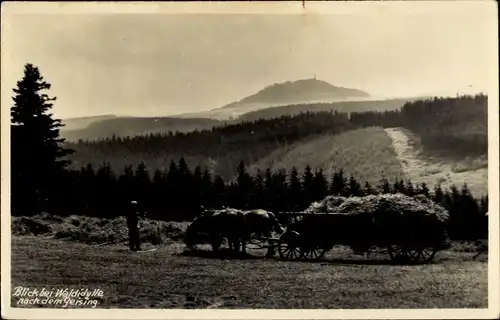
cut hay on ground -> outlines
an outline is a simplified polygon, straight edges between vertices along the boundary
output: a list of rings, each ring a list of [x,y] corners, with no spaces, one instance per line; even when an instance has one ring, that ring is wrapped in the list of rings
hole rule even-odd
[[[45,213],[29,217],[12,217],[12,235],[43,235],[58,239],[64,239],[91,244],[116,244],[123,243],[128,241],[128,230],[125,217],[119,217],[112,219],[99,218],[73,215],[66,217],[55,216]],[[176,241],[182,238],[185,231],[186,223],[167,222],[163,221],[144,219],[140,221],[140,238],[142,243],[150,243],[154,245],[165,243],[170,239]]]

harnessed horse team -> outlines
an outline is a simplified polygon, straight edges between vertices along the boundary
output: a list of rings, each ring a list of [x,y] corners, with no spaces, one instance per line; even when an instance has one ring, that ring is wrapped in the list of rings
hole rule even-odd
[[[240,252],[240,247],[242,253],[246,254],[246,244],[249,242],[252,235],[259,237],[265,237],[269,240],[273,232],[282,233],[283,229],[272,212],[260,209],[248,210],[242,210],[230,208],[224,208],[221,210],[207,210],[201,206],[202,211],[201,215],[195,218],[186,231],[185,243],[192,250],[196,244],[203,243],[209,243],[212,247],[214,251],[218,251],[222,243],[224,238],[227,238],[229,249],[234,252]],[[271,256],[274,254],[271,244],[268,248],[267,256]]]

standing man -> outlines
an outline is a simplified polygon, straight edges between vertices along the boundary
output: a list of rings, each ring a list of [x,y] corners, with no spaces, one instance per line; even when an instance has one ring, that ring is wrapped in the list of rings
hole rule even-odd
[[[141,251],[140,245],[139,232],[139,210],[137,201],[131,201],[128,208],[127,213],[127,223],[129,235],[129,245],[131,251]]]

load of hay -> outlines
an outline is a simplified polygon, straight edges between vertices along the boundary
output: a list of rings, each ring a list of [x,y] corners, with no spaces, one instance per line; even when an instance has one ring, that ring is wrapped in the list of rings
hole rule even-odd
[[[446,228],[449,218],[449,214],[445,209],[426,197],[421,195],[412,197],[397,193],[399,194],[388,194],[372,195],[361,197],[351,197],[329,196],[321,201],[312,203],[305,212],[310,214],[321,213],[348,216],[349,222],[350,232],[359,237],[364,237],[366,241],[374,245],[384,243],[410,243],[415,244],[445,246],[447,241]],[[334,221],[345,221],[336,219],[330,219]],[[368,227],[366,221],[369,221]]]

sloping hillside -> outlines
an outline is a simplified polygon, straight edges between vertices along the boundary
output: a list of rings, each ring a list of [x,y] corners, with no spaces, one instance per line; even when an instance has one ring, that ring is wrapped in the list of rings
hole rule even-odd
[[[352,174],[363,181],[367,181],[375,186],[384,176],[390,180],[397,178],[405,178],[400,162],[394,149],[390,138],[382,128],[372,127],[344,132],[336,135],[323,135],[308,139],[278,150],[259,160],[249,168],[249,172],[254,172],[259,168],[271,168],[275,169],[284,168],[288,170],[295,166],[302,171],[308,164],[313,168],[322,168],[325,174],[332,174],[335,169],[343,168],[347,174]]]
[[[91,140],[102,139],[113,136],[120,137],[143,135],[153,133],[166,133],[170,131],[174,133],[177,131],[182,132],[188,132],[196,130],[210,129],[214,126],[219,125],[219,121],[212,119],[195,118],[189,119],[183,119],[171,117],[120,117],[118,118],[108,119],[95,122],[90,124],[86,127],[78,130],[69,130],[61,131],[61,136],[65,138],[69,141],[76,141],[80,139],[87,140]]]
[[[61,123],[62,122],[65,126],[61,128],[61,131],[79,130],[87,127],[91,124],[99,122],[105,120],[112,119],[118,117],[115,115],[101,115],[97,116],[81,117],[74,118],[70,118],[62,119]]]

